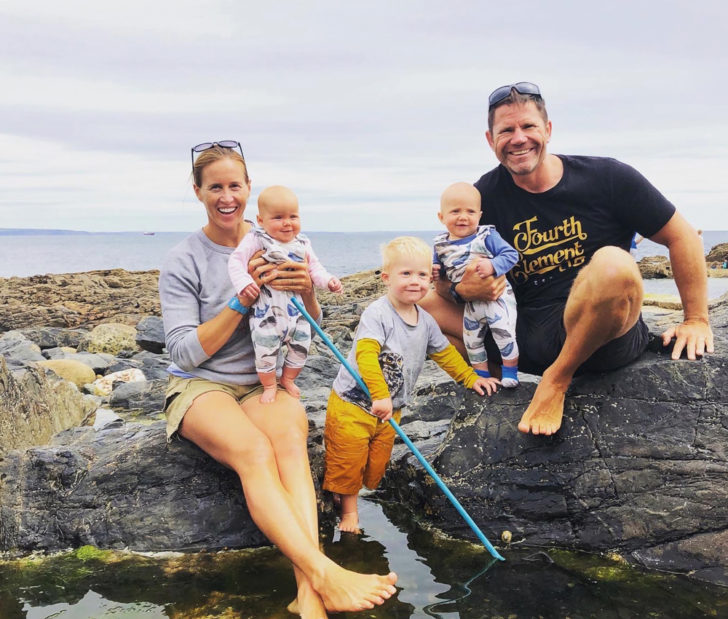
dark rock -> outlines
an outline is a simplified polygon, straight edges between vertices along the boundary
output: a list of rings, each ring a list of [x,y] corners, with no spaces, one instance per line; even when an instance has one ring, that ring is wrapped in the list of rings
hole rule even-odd
[[[24,367],[45,359],[40,350],[39,346],[31,341],[18,331],[10,331],[0,335],[0,355],[6,359],[8,365],[11,369],[15,369]]]
[[[35,343],[42,349],[46,349],[58,347],[69,347],[76,348],[87,333],[84,329],[69,329],[57,327],[36,327],[32,328],[21,329],[20,331],[27,338]]]
[[[494,541],[504,529],[513,532],[513,540],[528,546],[552,545],[592,551],[613,551],[651,568],[689,573],[712,582],[728,585],[728,434],[728,355],[724,344],[728,306],[716,308],[711,317],[719,340],[718,352],[699,361],[671,361],[667,352],[647,352],[639,361],[612,373],[576,377],[567,395],[564,424],[554,437],[523,435],[515,428],[536,387],[526,382],[514,391],[504,390],[487,399],[468,391],[459,405],[448,406],[447,383],[436,386],[444,405],[432,405],[430,413],[455,411],[448,433],[433,455],[435,468],[485,534]],[[448,533],[473,538],[470,529],[406,450],[395,450],[392,467],[385,478],[383,495],[411,506]]]
[[[162,318],[155,316],[147,316],[140,321],[136,326],[137,333],[136,340],[137,345],[144,350],[154,353],[162,353],[165,346],[165,338]]]
[[[148,425],[132,424],[96,431],[91,428],[78,428],[62,433],[49,446],[8,453],[0,465],[0,497],[0,549],[18,552],[53,551],[89,544],[102,548],[127,548],[140,551],[193,550],[259,546],[268,542],[250,519],[237,476],[186,441],[165,442],[164,421]],[[313,442],[310,448],[316,478],[321,474],[321,447]],[[324,522],[331,522],[331,509],[322,505]]]
[[[167,378],[148,381],[124,382],[114,388],[109,401],[109,406],[116,409],[123,409],[147,414],[162,413],[164,406],[164,401],[167,384]]]

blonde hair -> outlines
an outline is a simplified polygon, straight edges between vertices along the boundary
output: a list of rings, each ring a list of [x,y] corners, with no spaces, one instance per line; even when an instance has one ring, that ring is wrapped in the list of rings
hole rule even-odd
[[[213,163],[224,158],[229,158],[242,164],[243,168],[245,182],[248,183],[249,181],[247,166],[242,156],[236,150],[219,146],[215,146],[200,153],[193,163],[193,178],[194,184],[198,187],[202,187],[202,177],[204,168]]]
[[[399,258],[412,258],[421,259],[427,262],[431,268],[432,262],[433,249],[420,238],[411,236],[402,236],[394,239],[381,247],[382,261],[382,270],[386,272]]]

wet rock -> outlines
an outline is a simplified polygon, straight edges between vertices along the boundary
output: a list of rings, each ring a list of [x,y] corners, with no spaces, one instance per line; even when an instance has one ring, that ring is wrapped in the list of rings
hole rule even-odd
[[[51,348],[43,351],[43,357],[50,359],[65,359],[77,361],[86,365],[94,370],[98,374],[104,374],[112,364],[115,363],[115,359],[112,355],[104,353],[75,352],[71,350],[63,348]]]

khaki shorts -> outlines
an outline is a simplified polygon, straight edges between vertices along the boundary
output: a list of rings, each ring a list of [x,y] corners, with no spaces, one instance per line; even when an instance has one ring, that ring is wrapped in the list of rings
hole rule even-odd
[[[256,395],[262,394],[263,388],[261,384],[245,385],[233,385],[216,382],[200,378],[185,378],[171,375],[169,381],[165,396],[165,406],[164,410],[167,422],[166,431],[168,443],[173,438],[182,422],[184,416],[197,397],[205,393],[215,391],[221,391],[228,394],[240,403]]]
[[[370,489],[375,489],[383,477],[390,458],[395,438],[395,430],[389,422],[383,423],[376,417],[365,412],[355,405],[345,401],[332,391],[328,402],[325,429],[325,473],[323,489],[340,494],[357,494],[363,485]],[[401,417],[401,410],[395,410],[393,417],[398,424]]]

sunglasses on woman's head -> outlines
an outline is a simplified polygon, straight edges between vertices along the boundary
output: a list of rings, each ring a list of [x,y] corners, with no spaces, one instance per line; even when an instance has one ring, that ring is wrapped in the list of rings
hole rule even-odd
[[[216,142],[210,142],[202,143],[192,147],[191,150],[192,165],[194,170],[194,161],[195,153],[200,153],[206,150],[208,150],[217,146],[230,149],[238,148],[244,162],[244,156],[241,145],[238,141],[230,140],[224,140]]]
[[[493,91],[489,96],[489,110],[505,99],[511,94],[511,90],[516,90],[519,94],[535,96],[541,98],[542,96],[539,88],[536,84],[528,82],[518,82],[518,83],[501,86]]]

